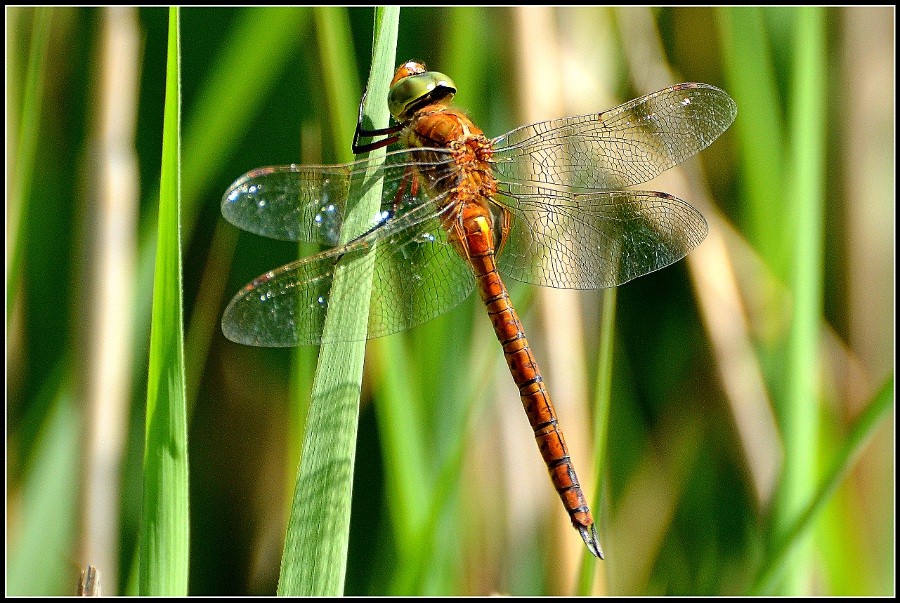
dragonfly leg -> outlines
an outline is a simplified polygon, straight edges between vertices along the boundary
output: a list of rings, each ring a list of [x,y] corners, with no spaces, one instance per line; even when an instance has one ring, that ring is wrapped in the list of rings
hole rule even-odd
[[[403,128],[403,124],[399,124],[381,129],[367,130],[363,128],[363,108],[368,92],[367,88],[363,93],[359,107],[358,120],[352,144],[352,150],[354,154],[358,154],[367,152],[393,144],[399,140],[399,136],[390,136],[400,132]],[[384,139],[364,144],[359,143],[359,138],[372,138],[379,136],[388,136]]]
[[[402,201],[404,193],[409,189],[411,196],[415,198],[418,194],[418,186],[419,182],[417,177],[415,177],[415,169],[410,167],[405,171],[403,180],[395,196],[392,212],[392,215],[397,213]]]

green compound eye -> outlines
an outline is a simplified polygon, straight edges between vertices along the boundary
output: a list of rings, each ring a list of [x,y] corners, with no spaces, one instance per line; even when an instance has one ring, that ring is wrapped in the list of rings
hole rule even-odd
[[[399,80],[391,87],[388,97],[389,109],[392,115],[397,121],[402,122],[409,120],[416,108],[432,103],[449,103],[457,89],[455,83],[447,76],[439,72],[432,71],[406,76]]]

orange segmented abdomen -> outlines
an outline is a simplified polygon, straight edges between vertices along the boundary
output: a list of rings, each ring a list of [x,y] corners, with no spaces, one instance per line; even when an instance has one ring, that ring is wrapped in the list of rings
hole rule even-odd
[[[494,255],[490,218],[482,206],[473,204],[460,208],[460,221],[451,227],[451,240],[472,268],[480,294],[487,307],[489,315],[517,387],[541,454],[548,468],[551,479],[569,515],[573,525],[579,531],[592,554],[602,558],[602,553],[593,519],[573,466],[548,393],[516,312],[512,305],[506,288],[497,271]]]

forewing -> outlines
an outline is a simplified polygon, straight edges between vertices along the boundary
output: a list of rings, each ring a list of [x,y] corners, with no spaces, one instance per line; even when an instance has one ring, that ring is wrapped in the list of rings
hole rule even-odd
[[[344,282],[350,290],[361,283],[374,263],[368,336],[372,338],[393,334],[425,322],[451,309],[468,296],[475,284],[470,270],[450,245],[431,204],[425,204],[385,222],[381,226],[349,243],[290,264],[261,276],[246,286],[232,299],[223,317],[223,332],[232,341],[257,346],[282,347],[354,340],[355,336],[336,327],[328,341],[322,341],[322,330],[328,306],[334,274],[339,270],[344,273]]]
[[[736,103],[723,91],[707,84],[685,83],[649,94],[602,113],[552,120],[521,127],[495,139],[494,170],[500,181],[556,185],[583,190],[613,190],[646,182],[704,149],[729,127],[736,117]]]
[[[433,149],[412,149],[389,152],[381,165],[380,160],[368,159],[342,165],[328,166],[289,165],[259,168],[249,172],[234,182],[222,197],[222,214],[231,223],[246,231],[281,240],[312,242],[330,246],[338,246],[346,214],[366,191],[368,187],[381,181],[383,188],[381,206],[368,220],[362,232],[375,227],[402,205],[417,205],[423,202],[423,198],[413,198],[408,180],[412,167],[422,172],[449,164],[453,160],[447,152]]]
[[[510,215],[510,228],[499,254],[498,267],[502,274],[518,280],[544,286],[574,289],[595,289],[616,286],[676,262],[702,242],[707,232],[707,224],[702,215],[686,202],[665,193],[639,190],[604,191],[581,194],[527,185],[506,186],[498,200]]]

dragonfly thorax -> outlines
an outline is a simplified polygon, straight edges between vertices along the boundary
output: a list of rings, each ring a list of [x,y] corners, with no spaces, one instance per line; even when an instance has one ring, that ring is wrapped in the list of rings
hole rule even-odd
[[[438,195],[449,192],[439,204],[444,205],[455,203],[462,206],[472,203],[480,204],[486,208],[497,192],[497,185],[490,162],[493,152],[492,143],[463,112],[437,104],[421,109],[411,118],[400,139],[408,148],[439,149],[450,151],[455,159],[451,162],[442,161],[447,153],[435,151],[432,167],[421,166],[418,170],[424,184]]]
[[[442,103],[432,103],[417,110],[409,119],[401,139],[402,143],[411,148],[421,148],[425,147],[451,149],[465,144],[472,139],[478,139],[484,141],[484,145],[489,144],[481,129],[476,126],[463,112]]]

